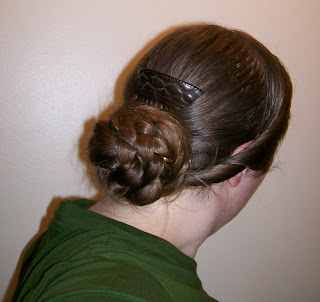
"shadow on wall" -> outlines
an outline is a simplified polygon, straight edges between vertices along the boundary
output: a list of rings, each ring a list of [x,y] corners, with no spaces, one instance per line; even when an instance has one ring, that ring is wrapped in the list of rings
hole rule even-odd
[[[82,134],[79,139],[78,144],[78,156],[84,165],[86,170],[85,173],[93,187],[97,193],[90,199],[95,200],[100,200],[105,197],[105,193],[102,189],[96,175],[96,169],[91,164],[88,159],[88,151],[87,153],[88,143],[95,125],[98,120],[104,119],[108,119],[111,114],[121,105],[123,97],[123,90],[129,76],[143,56],[154,45],[164,36],[178,28],[178,27],[172,27],[160,34],[155,38],[144,46],[142,50],[138,52],[122,71],[119,76],[116,82],[114,92],[114,99],[108,107],[100,113],[98,117],[93,117],[85,121]],[[11,302],[18,280],[20,270],[25,254],[38,237],[45,232],[54,216],[56,211],[62,200],[67,199],[71,200],[81,198],[80,196],[70,196],[62,197],[54,197],[48,206],[46,214],[42,217],[38,232],[31,238],[22,251],[15,269],[13,276],[12,276],[5,294],[3,302]]]

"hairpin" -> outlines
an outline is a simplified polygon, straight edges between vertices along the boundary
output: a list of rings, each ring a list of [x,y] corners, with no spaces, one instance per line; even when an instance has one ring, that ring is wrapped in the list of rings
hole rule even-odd
[[[154,102],[162,107],[171,109],[176,110],[187,107],[201,96],[205,92],[200,89],[188,83],[174,77],[149,69],[142,68],[138,70],[137,76],[136,76],[134,88],[135,92],[142,100],[147,102],[150,101],[154,104]]]
[[[163,161],[167,163],[171,163],[172,161],[172,160],[164,156],[160,156]]]

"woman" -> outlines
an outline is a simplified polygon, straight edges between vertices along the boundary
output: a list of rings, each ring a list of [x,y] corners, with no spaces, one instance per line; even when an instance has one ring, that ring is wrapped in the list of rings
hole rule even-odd
[[[196,272],[196,264],[193,259],[203,241],[236,216],[259,186],[271,165],[278,146],[286,132],[290,115],[292,87],[289,76],[279,60],[262,45],[248,34],[214,25],[197,25],[177,29],[157,43],[143,58],[132,73],[125,88],[123,105],[107,119],[97,123],[89,145],[89,159],[97,169],[98,176],[108,195],[106,199],[96,203],[88,200],[64,201],[60,206],[48,230],[31,248],[26,255],[14,301],[214,301],[203,290]]]

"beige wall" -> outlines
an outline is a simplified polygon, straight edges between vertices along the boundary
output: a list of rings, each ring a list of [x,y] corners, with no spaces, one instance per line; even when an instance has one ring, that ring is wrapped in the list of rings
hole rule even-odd
[[[279,155],[280,168],[271,173],[246,209],[231,223],[206,242],[197,255],[200,276],[208,293],[225,302],[319,301],[320,260],[319,217],[320,209],[319,192],[320,150],[319,133],[320,41],[320,2],[316,0],[241,0],[197,0],[163,0],[159,1],[141,0],[128,1],[68,0],[63,1],[35,0],[0,0],[0,170],[1,213],[0,292],[4,296],[21,251],[36,233],[45,226],[59,198],[71,196],[93,197],[95,193],[86,177],[86,168],[82,161],[85,133],[100,110],[113,100],[114,84],[119,88],[129,62],[146,43],[170,26],[199,21],[210,21],[246,30],[263,42],[283,60],[292,76],[295,87],[292,122],[287,138]]]

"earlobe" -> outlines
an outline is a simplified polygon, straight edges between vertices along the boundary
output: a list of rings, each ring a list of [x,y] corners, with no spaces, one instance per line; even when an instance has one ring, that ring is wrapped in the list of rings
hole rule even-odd
[[[244,173],[244,172],[246,169],[241,172],[240,172],[236,175],[227,180],[228,184],[229,182],[230,187],[234,187],[238,186],[242,179],[244,174]]]

